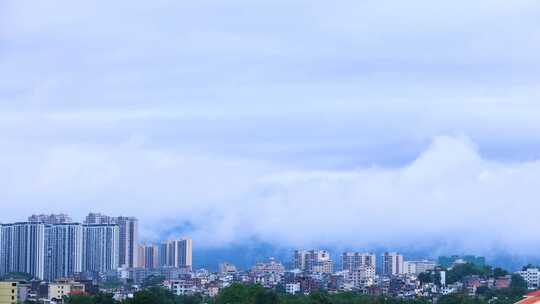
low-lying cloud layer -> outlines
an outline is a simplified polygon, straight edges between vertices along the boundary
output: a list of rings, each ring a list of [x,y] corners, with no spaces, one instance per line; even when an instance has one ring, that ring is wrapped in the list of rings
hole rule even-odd
[[[439,137],[413,161],[404,166],[392,168],[373,167],[336,171],[291,170],[262,162],[227,159],[212,156],[186,155],[152,149],[135,140],[116,146],[64,146],[41,153],[25,152],[2,161],[1,201],[24,207],[3,210],[3,218],[22,218],[30,212],[69,212],[80,218],[90,210],[116,214],[131,214],[141,218],[144,239],[158,239],[176,229],[193,237],[199,246],[221,246],[255,239],[279,246],[344,246],[356,248],[392,247],[449,246],[466,251],[486,253],[494,249],[519,254],[531,254],[540,249],[539,223],[536,218],[540,211],[540,162],[504,163],[483,159],[471,141],[462,137]]]

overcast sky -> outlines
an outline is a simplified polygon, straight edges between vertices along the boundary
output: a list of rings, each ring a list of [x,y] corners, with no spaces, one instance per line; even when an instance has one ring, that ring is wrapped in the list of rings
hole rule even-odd
[[[540,43],[540,2],[536,0],[478,0],[474,1],[382,0],[320,1],[316,0],[134,1],[0,0],[0,198],[2,222],[23,220],[31,213],[65,212],[80,220],[90,211],[139,216],[145,240],[164,238],[172,226],[192,236],[199,246],[222,245],[254,239],[287,246],[352,245],[360,249],[371,246],[404,246],[444,239],[447,245],[483,253],[501,247],[515,253],[531,254],[540,250]]]

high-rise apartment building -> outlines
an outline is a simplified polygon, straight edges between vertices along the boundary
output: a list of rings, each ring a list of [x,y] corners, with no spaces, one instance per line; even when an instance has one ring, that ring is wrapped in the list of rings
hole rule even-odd
[[[138,246],[139,242],[138,225],[138,220],[134,217],[113,217],[101,214],[102,213],[89,213],[85,220],[85,224],[116,224],[119,228],[119,265],[124,267],[133,268],[138,266]]]
[[[138,262],[138,252],[137,248],[139,239],[138,236],[138,220],[133,217],[118,217],[114,220],[119,227],[119,262],[121,266],[132,268],[137,266]]]
[[[306,259],[308,252],[307,250],[295,250],[293,260],[294,268],[297,269],[304,271],[306,268]]]
[[[295,268],[299,269],[303,271],[321,273],[331,273],[333,269],[333,263],[330,257],[330,253],[325,250],[296,250],[294,253],[294,262]]]
[[[92,272],[104,272],[115,269],[119,267],[119,229],[118,225],[112,224],[86,224],[82,226],[83,232],[83,261],[82,270]]]
[[[158,261],[159,257],[158,248],[160,248],[156,245],[139,245],[138,256],[139,264],[138,262],[138,267],[143,268],[150,269],[154,269],[158,267],[159,266]]]
[[[400,275],[404,273],[404,262],[403,257],[401,254],[394,252],[386,252],[382,254],[382,274],[387,276],[391,276]]]
[[[436,265],[436,262],[427,260],[421,260],[417,261],[404,261],[403,266],[404,271],[402,271],[406,274],[411,274],[415,275],[435,269]]]
[[[48,215],[44,214],[40,214],[38,215],[33,215],[29,217],[28,218],[28,222],[31,222],[47,224],[51,225],[56,224],[60,224],[71,223],[73,222],[72,218],[65,214],[52,214]]]
[[[374,268],[376,267],[376,257],[374,253],[347,252],[342,253],[342,270],[347,270],[351,271],[356,270],[364,266],[370,266]]]
[[[114,218],[100,213],[89,213],[86,217],[84,223],[85,224],[89,224],[93,225],[98,224],[113,224],[115,223]]]
[[[0,226],[2,242],[0,248],[1,253],[0,268],[2,273],[17,272],[27,273],[38,279],[44,279],[45,249],[45,224],[39,223],[19,222],[21,223],[5,224]]]
[[[70,278],[82,271],[83,231],[82,225],[77,223],[67,223],[67,224],[45,225],[45,279],[51,281],[62,278]]]
[[[188,269],[192,269],[192,243],[191,239],[185,238],[180,240],[175,240],[163,241],[159,246],[159,257],[158,262],[159,266],[164,267],[171,267]]]

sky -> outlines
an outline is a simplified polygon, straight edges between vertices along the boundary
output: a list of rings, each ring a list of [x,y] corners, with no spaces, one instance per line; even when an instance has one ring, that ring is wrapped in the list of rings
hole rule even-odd
[[[315,0],[131,1],[0,0],[0,188],[1,222],[21,221],[33,213],[67,213],[80,221],[89,211],[136,216],[141,220],[141,238],[152,241],[183,234],[191,236],[197,246],[213,248],[253,241],[292,247],[341,246],[360,250],[378,247],[434,247],[438,250],[488,254],[495,250],[520,255],[535,255],[540,248],[540,77],[540,3],[536,0],[481,0],[471,1],[385,0],[323,1]]]

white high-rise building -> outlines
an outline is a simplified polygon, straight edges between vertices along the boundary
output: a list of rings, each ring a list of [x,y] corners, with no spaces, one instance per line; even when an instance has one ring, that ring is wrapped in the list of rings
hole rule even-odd
[[[331,273],[333,270],[333,263],[330,256],[329,252],[325,250],[296,250],[294,253],[294,260],[295,268],[299,269],[303,271],[321,273]]]
[[[536,289],[540,287],[540,269],[536,268],[527,268],[527,269],[517,272],[527,283],[528,288],[531,289]]]
[[[172,240],[164,241],[159,245],[158,262],[159,266],[164,267],[171,267],[188,269],[192,269],[192,239],[184,238],[180,240]]]
[[[92,272],[104,272],[119,268],[119,229],[118,225],[112,224],[85,224],[83,227],[83,261],[82,270]]]
[[[404,260],[402,255],[398,253],[394,252],[385,252],[382,256],[382,274],[388,276],[392,276],[404,274]]]
[[[45,225],[41,223],[37,223],[21,222],[22,223],[5,224],[0,226],[2,242],[1,246],[0,272],[6,273],[13,272],[18,272],[27,273],[38,279],[44,279],[45,249]]]
[[[136,267],[138,263],[138,252],[137,248],[139,240],[138,235],[138,220],[133,217],[118,217],[113,220],[119,227],[119,262],[121,266],[125,266],[131,268]]]
[[[131,268],[137,267],[139,265],[138,260],[138,247],[139,243],[138,222],[137,218],[133,217],[126,217],[122,216],[118,217],[113,217],[99,213],[89,213],[85,220],[84,224],[116,224],[119,228],[119,265]]]
[[[342,253],[342,270],[347,270],[352,271],[358,269],[363,266],[372,266],[375,270],[376,264],[376,257],[374,253],[347,252]]]
[[[403,263],[404,273],[405,274],[417,275],[421,273],[429,271],[435,269],[436,265],[436,262],[427,260],[422,260],[418,261],[406,261]]]
[[[68,215],[64,214],[41,214],[37,215],[33,215],[29,217],[28,218],[28,222],[33,222],[47,224],[51,225],[56,224],[60,224],[71,223],[74,221]]]
[[[82,225],[77,223],[46,225],[45,228],[45,279],[51,281],[62,278],[70,278],[82,271],[82,266],[83,232]]]
[[[139,248],[139,253],[138,257],[139,263],[138,262],[139,267],[149,269],[154,269],[158,267],[159,252],[158,248],[160,248],[156,245],[140,245]]]
[[[86,217],[84,223],[85,224],[113,224],[115,223],[114,218],[100,213],[89,213]]]

